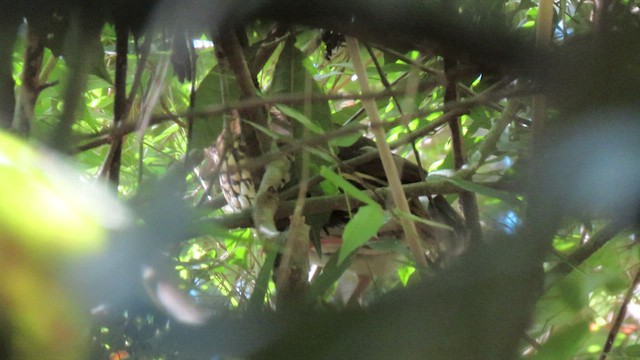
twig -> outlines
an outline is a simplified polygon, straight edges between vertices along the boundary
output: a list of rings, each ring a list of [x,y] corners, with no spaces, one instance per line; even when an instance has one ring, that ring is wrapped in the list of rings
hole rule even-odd
[[[541,0],[539,4],[538,15],[536,21],[536,45],[542,48],[547,47],[551,39],[553,15],[553,8],[554,4],[553,0]],[[535,145],[538,140],[542,138],[545,126],[544,125],[546,109],[546,97],[543,95],[536,95],[533,97],[532,112],[533,123],[534,151],[535,151]]]
[[[368,94],[360,94],[346,95],[342,94],[336,95],[300,94],[289,94],[272,96],[268,98],[259,98],[245,99],[238,101],[204,107],[203,110],[191,113],[156,115],[151,118],[148,125],[153,125],[161,123],[168,120],[178,120],[182,117],[186,117],[191,115],[195,117],[206,117],[230,112],[232,110],[254,108],[272,104],[298,104],[307,101],[350,100],[375,99],[388,97],[394,94],[401,94],[397,91],[393,92],[382,91]],[[112,129],[106,129],[94,134],[86,135],[84,140],[90,142],[98,144],[97,146],[108,143],[107,137],[112,133]],[[135,130],[135,125],[127,124],[123,122],[122,127],[118,130],[117,134],[127,134]],[[75,149],[74,154],[79,151],[88,150],[86,143]],[[435,110],[419,113],[416,115],[427,115],[435,112],[442,111],[442,109],[433,109]],[[483,95],[478,95],[473,99],[479,99]],[[501,94],[502,98],[510,94]],[[479,103],[486,101],[486,98]]]
[[[260,72],[279,44],[289,36],[285,27],[278,25],[268,34],[263,43],[257,51],[250,66],[251,75],[253,79],[256,79],[259,72]]]
[[[120,21],[116,21],[115,27],[116,37],[116,53],[115,86],[114,113],[114,128],[117,128],[122,119],[126,118],[127,105],[126,82],[129,30],[127,26]],[[112,139],[111,147],[100,169],[98,176],[108,178],[109,182],[113,185],[114,189],[118,189],[120,171],[123,136],[114,136]]]
[[[613,343],[619,330],[626,315],[628,305],[632,298],[636,289],[640,283],[640,267],[638,269],[630,287],[625,295],[619,311],[607,337],[603,350],[600,357],[600,360],[606,360],[608,353],[612,350]]]
[[[143,103],[141,115],[139,120],[134,129],[137,131],[136,138],[137,142],[141,141],[145,131],[148,127],[152,125],[152,113],[153,109],[161,97],[164,87],[166,79],[166,74],[170,60],[170,56],[164,56],[159,59],[159,63],[156,65],[156,69],[151,80],[150,89]],[[114,134],[118,134],[117,130],[114,129]]]
[[[395,206],[402,212],[407,214],[411,213],[400,179],[398,172],[389,147],[375,103],[371,100],[363,100],[363,105],[371,122],[371,130],[375,137],[377,146],[380,154],[380,158],[390,186]],[[423,248],[414,222],[407,218],[401,217],[400,222],[406,237],[407,243],[413,255],[415,261],[418,266],[422,268],[427,268],[428,266]],[[357,40],[347,36],[347,45],[361,89],[365,92],[370,92],[365,69],[359,54],[359,48]]]
[[[367,44],[365,44],[367,50],[380,77],[381,82],[386,90],[393,90],[380,64],[371,47]],[[410,100],[409,104],[413,105],[412,99],[414,98],[417,92],[418,78],[416,71],[410,71],[413,76],[409,76],[409,79],[406,92],[406,97]],[[418,166],[420,177],[421,179],[425,179],[426,175],[421,163],[421,159],[415,141],[411,141],[411,148],[416,162]],[[395,94],[391,96],[400,115],[404,115],[403,108]],[[410,132],[408,121],[404,124],[406,132]],[[410,109],[409,112],[413,112],[414,109]],[[413,66],[412,70],[416,68]]]
[[[313,146],[325,143],[332,139],[351,134],[358,131],[366,129],[367,125],[355,124],[347,125],[321,135],[297,141],[282,147],[276,152],[270,152],[250,161],[242,166],[251,172],[262,167],[273,160],[296,152],[308,146]],[[416,139],[434,131],[440,127],[448,123],[448,121],[459,113],[486,100],[489,96],[484,93],[475,98],[462,102],[450,107],[449,111],[438,118],[432,121],[422,129],[415,131],[389,144],[390,147],[396,147],[407,144]],[[406,114],[384,124],[370,125],[369,128],[373,129],[381,126],[385,128],[389,128],[400,125],[407,119],[424,116],[437,112],[442,111],[442,107],[435,110],[419,111],[413,114]]]
[[[459,199],[463,212],[465,220],[465,224],[469,232],[471,244],[482,242],[482,232],[480,224],[479,212],[476,197],[474,193],[467,191],[460,194]],[[460,116],[455,116],[450,119],[449,124],[451,135],[454,164],[454,168],[457,170],[461,169],[466,163],[466,156],[463,144],[462,134],[460,120]],[[457,79],[453,74],[456,70],[457,66],[457,62],[446,57],[444,61],[445,72],[447,79],[447,84],[444,96],[445,106],[449,103],[455,103],[458,99]]]
[[[446,81],[444,74],[441,70],[438,70],[427,66],[419,62],[414,60],[407,57],[403,54],[399,52],[389,48],[381,45],[378,45],[375,47],[383,52],[396,57],[402,61],[408,64],[418,68],[423,71],[430,74],[440,77],[440,80],[444,82]]]
[[[126,103],[125,115],[128,116],[129,113],[141,83],[142,76],[145,66],[150,50],[152,36],[150,34],[146,36],[142,46],[139,51],[139,56],[136,63],[136,70],[129,94]]]
[[[193,160],[191,157],[191,153],[193,146],[193,130],[195,118],[192,114],[196,106],[197,94],[196,78],[197,64],[197,55],[192,41],[189,41],[188,45],[189,55],[189,63],[191,75],[190,93],[189,100],[189,114],[187,118],[187,148],[185,154],[184,168],[185,174],[194,167]]]
[[[24,65],[21,76],[22,84],[18,87],[16,97],[16,106],[12,126],[13,130],[22,136],[28,137],[34,118],[34,109],[40,90],[39,74],[41,68],[44,49],[43,43],[38,35],[32,28],[32,26],[28,26],[25,42],[26,46],[24,53]]]
[[[456,175],[464,179],[470,178],[494,151],[501,136],[504,131],[509,124],[515,117],[522,105],[516,101],[510,101],[502,113],[500,118],[494,121],[491,128],[484,137],[483,141],[478,148],[470,157],[466,166],[456,171]]]

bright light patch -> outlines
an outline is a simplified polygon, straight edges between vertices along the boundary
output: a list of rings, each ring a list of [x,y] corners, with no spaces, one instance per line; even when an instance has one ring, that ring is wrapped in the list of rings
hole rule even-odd
[[[211,48],[215,45],[214,44],[212,41],[208,40],[197,39],[193,39],[193,45],[195,49],[206,49]]]

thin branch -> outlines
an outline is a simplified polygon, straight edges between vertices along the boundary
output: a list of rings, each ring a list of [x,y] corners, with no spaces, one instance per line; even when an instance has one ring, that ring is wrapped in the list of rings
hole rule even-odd
[[[137,124],[134,124],[134,131],[137,131],[136,138],[137,142],[141,141],[147,128],[152,125],[152,112],[156,105],[160,101],[166,82],[166,75],[170,61],[170,56],[161,56],[159,59],[152,77],[149,83],[148,82],[149,89],[143,102],[141,114]],[[114,128],[115,137],[119,135],[118,128]]]
[[[252,171],[263,167],[271,161],[288,155],[296,152],[308,146],[314,146],[326,143],[330,140],[366,129],[366,125],[355,123],[327,132],[327,133],[296,141],[282,147],[277,152],[270,152],[250,161],[243,165],[243,168]],[[459,103],[455,105],[449,106],[449,111],[438,118],[432,121],[422,129],[415,131],[389,144],[390,147],[397,147],[409,143],[414,140],[432,132],[444,125],[453,117],[460,113],[465,111],[470,108],[491,98],[491,94],[483,93],[474,98]],[[429,110],[416,112],[415,114],[406,114],[384,124],[373,124],[369,126],[370,130],[381,126],[385,128],[391,128],[402,124],[406,119],[410,119],[416,117],[423,117],[433,113],[443,111],[442,107],[435,110]],[[503,96],[498,91],[495,96]],[[211,176],[218,176],[215,173]]]
[[[377,58],[373,52],[373,49],[368,44],[364,44],[374,65],[380,77],[381,82],[386,90],[392,90],[392,87],[387,78]],[[410,104],[414,104],[412,100],[416,93],[417,93],[418,77],[415,71],[411,71],[414,76],[410,76],[408,83],[415,86],[407,85],[406,97],[409,98]],[[425,180],[426,176],[423,166],[422,166],[421,159],[415,141],[411,141],[411,148],[419,170],[420,178]],[[403,109],[396,95],[391,95],[399,114],[404,115]],[[410,132],[408,121],[404,125],[407,132]],[[414,111],[411,108],[409,112]]]
[[[520,102],[514,101],[510,101],[502,113],[500,118],[494,121],[491,128],[484,137],[483,141],[475,152],[470,157],[466,166],[456,171],[456,175],[462,178],[467,179],[471,177],[486,160],[496,149],[497,144],[502,134],[506,128],[515,118],[522,105]]]
[[[21,76],[22,84],[18,87],[16,97],[16,106],[12,126],[15,132],[27,138],[34,120],[34,109],[40,90],[39,74],[41,69],[44,49],[43,42],[31,26],[28,26],[25,42],[26,46],[24,53],[24,64]]]
[[[127,117],[129,113],[134,101],[141,83],[142,76],[148,56],[150,52],[151,41],[152,37],[150,34],[147,34],[141,48],[138,50],[139,56],[136,63],[136,69],[133,82],[132,83],[129,95],[126,102],[126,107],[124,113]]]
[[[114,128],[118,127],[120,121],[126,118],[127,104],[126,84],[129,28],[120,21],[116,21],[115,27],[116,37],[115,91],[114,108]],[[120,171],[123,140],[123,136],[114,136],[112,139],[111,147],[105,161],[101,167],[98,176],[108,178],[109,182],[113,185],[114,189],[118,189]]]
[[[190,93],[189,100],[189,115],[187,118],[187,148],[185,154],[185,166],[184,168],[185,174],[193,167],[191,155],[190,156],[193,145],[193,130],[195,118],[192,114],[196,106],[197,94],[196,78],[197,64],[197,55],[192,41],[188,41],[189,59],[189,63],[191,75]]]
[[[355,95],[334,95],[294,94],[278,95],[267,98],[255,98],[242,100],[225,104],[219,104],[206,107],[200,111],[195,111],[191,113],[158,115],[154,116],[149,120],[148,125],[155,125],[170,120],[176,121],[184,117],[194,116],[194,118],[211,116],[226,113],[236,109],[240,110],[261,107],[272,104],[297,104],[307,101],[348,100],[355,100],[367,98],[371,98],[376,99],[391,96],[386,92],[376,92],[378,93]],[[129,124],[124,120],[118,129],[114,130],[110,129],[106,129],[95,134],[87,135],[83,141],[87,142],[74,148],[72,152],[73,154],[88,150],[106,144],[110,143],[112,134],[119,135],[125,135],[137,130],[136,124]]]
[[[390,186],[395,206],[403,213],[411,214],[407,199],[402,186],[399,175],[388,144],[386,139],[386,135],[382,126],[382,121],[379,116],[375,103],[371,100],[363,100],[363,104],[369,118],[371,125],[371,130],[375,137],[377,146],[380,154],[380,158]],[[400,220],[406,239],[408,245],[418,266],[427,269],[428,265],[422,245],[414,222],[406,217],[401,217]],[[361,89],[365,92],[369,92],[369,85],[364,66],[360,58],[358,42],[353,38],[349,37],[346,39],[349,51]]]
[[[633,296],[636,289],[640,283],[640,267],[638,269],[630,287],[625,295],[619,311],[608,335],[602,352],[599,360],[605,360],[607,356],[612,349],[613,343],[625,318],[628,306]]]
[[[259,72],[261,71],[280,43],[288,38],[288,33],[286,27],[279,25],[268,34],[263,43],[257,51],[250,66],[251,78],[256,79]]]
[[[232,31],[228,31],[220,34],[219,44],[224,54],[228,61],[227,62],[236,79],[236,85],[240,91],[241,97],[245,99],[259,99],[256,88],[255,79],[252,75],[244,54],[244,50],[236,33]],[[249,124],[241,122],[241,132],[247,144],[259,144],[259,147],[252,146],[248,148],[251,156],[258,156],[270,150],[272,138],[260,132],[256,132],[254,128]],[[268,128],[266,113],[262,107],[251,107],[249,108],[236,108],[242,118],[251,120],[254,123],[261,127]]]
[[[414,60],[407,57],[403,54],[397,51],[381,45],[378,45],[375,47],[383,52],[393,56],[408,64],[418,68],[423,71],[432,75],[439,77],[442,82],[446,81],[444,73],[440,70],[435,69],[427,66],[419,62]]]
[[[463,211],[466,226],[469,231],[471,244],[481,242],[482,240],[482,230],[480,224],[479,212],[475,193],[467,191],[460,194],[459,200]],[[455,170],[460,170],[466,163],[466,156],[463,144],[461,125],[459,116],[455,116],[450,119],[449,124],[451,132],[451,137]],[[445,58],[444,62],[445,72],[447,79],[447,84],[444,96],[445,105],[449,103],[455,103],[458,99],[457,78],[452,74],[456,71],[457,65],[457,61]]]
[[[15,83],[13,77],[13,51],[18,32],[18,27],[23,21],[21,16],[8,16],[5,11],[3,18],[2,26],[0,26],[0,97],[3,101],[0,101],[0,128],[5,129],[11,127],[11,122],[15,108]],[[5,7],[3,10],[6,11]]]
[[[541,48],[547,47],[551,39],[552,24],[553,18],[553,8],[554,4],[553,0],[543,0],[539,1],[538,14],[536,21],[536,45]],[[545,117],[547,105],[546,97],[543,95],[535,95],[533,98],[532,108],[533,128],[532,132],[533,136],[534,154],[537,154],[537,143],[544,137],[545,125]]]

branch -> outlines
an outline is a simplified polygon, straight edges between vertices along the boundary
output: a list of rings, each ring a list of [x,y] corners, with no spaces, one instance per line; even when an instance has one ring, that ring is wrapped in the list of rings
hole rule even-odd
[[[117,20],[115,25],[116,39],[115,99],[114,100],[114,128],[118,128],[119,122],[127,117],[127,101],[126,86],[128,49],[129,29],[122,22]],[[123,136],[113,136],[111,146],[105,160],[100,169],[98,176],[108,178],[109,182],[113,185],[114,189],[118,189],[120,171],[123,140]]]
[[[628,305],[632,298],[636,289],[640,283],[640,267],[636,273],[631,285],[628,290],[625,296],[615,320],[606,340],[605,345],[601,354],[600,360],[605,360],[613,345],[613,343],[618,332],[626,315]]]
[[[594,235],[591,238],[588,242],[581,246],[576,250],[563,262],[557,265],[548,272],[548,284],[547,288],[551,287],[561,277],[571,272],[618,234],[630,226],[630,222],[615,220],[608,224]]]
[[[278,25],[267,36],[264,40],[253,59],[250,68],[251,75],[253,79],[256,79],[258,74],[272,55],[280,43],[287,38],[287,31],[286,27]]]
[[[323,134],[309,138],[299,140],[282,147],[276,152],[270,152],[243,165],[243,168],[252,171],[263,167],[271,161],[278,158],[297,152],[305,147],[323,144],[332,139],[351,134],[367,128],[368,126],[354,123]],[[414,140],[432,132],[444,125],[453,117],[462,112],[484,102],[489,101],[494,97],[506,97],[506,92],[494,91],[496,92],[484,92],[473,98],[458,102],[448,107],[449,111],[438,118],[432,121],[422,129],[415,131],[389,144],[389,146],[394,148],[409,143]],[[443,107],[434,109],[421,111],[411,114],[406,114],[381,125],[370,125],[371,130],[382,125],[385,128],[391,128],[403,124],[406,119],[411,119],[415,117],[422,117],[437,112],[444,111]],[[214,172],[211,176],[218,176]]]
[[[391,90],[392,86],[389,82],[380,64],[371,47],[367,44],[365,44],[366,48],[380,78],[381,82],[386,90]],[[413,99],[417,93],[418,87],[418,75],[413,66],[410,70],[409,74],[414,76],[408,76],[406,94],[407,99]],[[415,141],[412,141],[410,145],[417,165],[420,173],[420,178],[424,180],[426,176]],[[404,115],[403,107],[397,97],[393,94],[392,99],[400,115]],[[408,121],[404,123],[405,131],[410,132]],[[413,101],[409,101],[410,107],[409,112],[413,112]]]
[[[24,65],[21,76],[22,84],[18,87],[16,97],[16,105],[12,125],[13,130],[24,137],[28,137],[34,118],[34,109],[40,90],[39,74],[41,69],[44,50],[43,43],[32,27],[28,25],[26,37],[26,46],[24,54]]]
[[[227,59],[228,64],[235,77],[237,86],[240,91],[241,97],[245,99],[259,99],[255,83],[247,63],[242,46],[235,31],[226,31],[221,34],[219,40],[219,44],[223,52]],[[247,144],[258,144],[258,147],[248,147],[252,156],[258,156],[271,150],[271,138],[260,132],[256,132],[254,128],[249,124],[241,122],[241,132]],[[252,107],[248,108],[235,108],[240,113],[241,118],[248,119],[259,126],[264,128],[268,128],[267,118],[264,110],[260,107]],[[198,115],[192,114],[194,117]]]
[[[338,210],[347,210],[348,207],[355,207],[361,205],[357,200],[348,198],[349,204],[346,203],[344,194],[306,198],[305,205],[302,215],[307,216],[324,212]],[[404,193],[409,197],[414,197],[427,194],[449,194],[462,192],[464,189],[458,187],[447,181],[434,180],[425,182],[409,184],[402,186]],[[240,212],[212,218],[200,221],[201,225],[212,224],[230,229],[237,228],[253,227],[252,209],[246,209]],[[275,214],[275,220],[287,219],[294,211],[296,204],[296,200],[281,202]],[[379,188],[374,191],[367,190],[363,191],[372,198],[389,198],[391,191],[389,187]],[[205,235],[204,230],[190,235],[191,237],[195,237]]]
[[[363,100],[362,102],[369,119],[371,127],[371,131],[374,135],[382,164],[390,186],[395,206],[403,213],[407,214],[411,213],[406,196],[404,193],[397,168],[393,159],[386,135],[382,126],[382,121],[378,113],[375,103],[371,100]],[[423,269],[428,267],[424,250],[414,222],[406,217],[401,217],[399,220],[406,238],[406,242],[411,250],[412,254],[417,265]],[[360,57],[359,48],[357,40],[348,36],[346,39],[348,48],[361,89],[366,92],[370,92],[368,80],[364,66]]]
[[[467,191],[460,194],[459,201],[463,211],[466,226],[469,231],[469,239],[471,244],[477,243],[482,241],[482,232],[477,201],[474,193]],[[461,125],[459,116],[455,116],[450,119],[449,124],[451,135],[452,147],[454,162],[454,169],[459,171],[466,163],[466,156],[463,144]],[[447,77],[447,83],[444,96],[445,105],[449,103],[455,103],[458,99],[457,79],[453,73],[457,70],[457,61],[445,57],[444,62],[445,73]]]
[[[246,99],[226,104],[220,104],[207,107],[200,111],[189,112],[180,114],[173,114],[157,115],[150,118],[148,125],[155,125],[170,120],[176,121],[183,117],[206,117],[230,112],[235,109],[248,109],[262,107],[271,104],[295,104],[307,101],[348,100],[355,100],[369,98],[375,99],[384,98],[392,94],[385,92],[377,92],[371,94],[349,95],[313,95],[295,94],[279,95],[266,98],[258,98]],[[137,129],[137,125],[122,120],[118,129],[106,129],[95,134],[88,135],[83,139],[84,143],[75,147],[71,153],[74,154],[107,144],[111,142],[111,136],[117,136],[126,135],[133,132]]]
[[[471,156],[466,166],[456,172],[456,175],[464,179],[469,179],[496,149],[496,146],[502,134],[511,121],[515,119],[517,113],[523,105],[519,102],[510,100],[502,113],[500,118],[493,123],[491,128],[485,136],[483,141],[475,152]]]

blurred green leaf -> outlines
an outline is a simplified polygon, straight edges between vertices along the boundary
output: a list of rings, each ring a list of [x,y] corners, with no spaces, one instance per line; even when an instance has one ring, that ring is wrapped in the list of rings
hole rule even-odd
[[[625,355],[630,357],[633,358],[640,358],[640,344],[635,344],[637,345],[632,345],[627,347],[622,350]]]
[[[564,360],[573,358],[580,347],[585,340],[589,333],[589,321],[585,320],[572,324],[563,326],[558,328],[552,333],[550,338],[539,348],[537,350],[536,355],[531,359],[540,360]]]
[[[122,226],[128,220],[126,213],[105,191],[80,180],[79,174],[68,165],[51,155],[44,155],[17,139],[4,133],[0,133],[0,202],[12,205],[0,207],[0,226],[3,230],[4,241],[11,239],[26,247],[35,254],[44,255],[53,252],[63,254],[80,253],[98,250],[104,246],[105,228]]]

